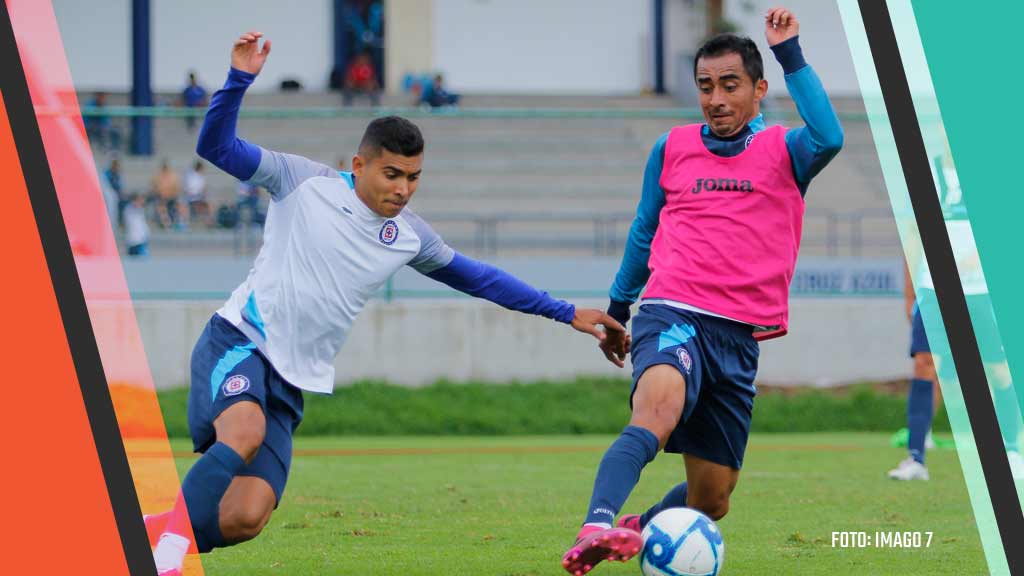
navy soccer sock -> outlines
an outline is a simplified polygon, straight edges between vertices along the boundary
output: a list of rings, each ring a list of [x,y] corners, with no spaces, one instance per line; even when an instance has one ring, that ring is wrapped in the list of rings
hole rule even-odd
[[[1005,445],[1007,450],[1019,451],[1018,440],[1020,424],[1018,406],[1016,400],[1016,394],[1012,386],[1001,388],[997,382],[993,387],[993,397],[997,418]]]
[[[659,448],[658,439],[653,433],[643,428],[631,425],[626,427],[617,439],[606,452],[599,467],[585,524],[602,524],[611,526],[626,500],[638,481],[643,467],[655,458]]]
[[[933,416],[934,392],[934,384],[931,380],[913,379],[911,385],[907,406],[907,419],[909,431],[908,449],[911,457],[923,465],[925,461],[925,438],[931,427]]]
[[[182,484],[182,493],[195,538],[195,543],[199,552],[207,552],[216,547],[227,546],[219,529],[219,505],[233,478],[245,465],[243,458],[226,444],[218,442],[211,446],[189,471]],[[181,519],[176,506],[174,522]],[[169,524],[168,531],[182,533]]]
[[[687,500],[687,483],[684,482],[672,488],[661,501],[653,506],[640,516],[640,523],[641,527],[645,526],[652,518],[662,511],[670,508],[685,507]]]

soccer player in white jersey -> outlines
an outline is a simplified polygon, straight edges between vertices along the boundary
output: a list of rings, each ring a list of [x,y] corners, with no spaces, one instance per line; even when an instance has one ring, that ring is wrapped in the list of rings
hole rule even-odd
[[[936,160],[934,175],[938,183],[945,222],[974,331],[993,398],[993,402],[1010,467],[1015,479],[1024,479],[1024,460],[1020,453],[1019,438],[1023,390],[1013,384],[978,252],[955,169],[940,158]],[[911,353],[915,360],[915,373],[908,396],[908,456],[887,474],[894,480],[928,480],[930,476],[925,463],[925,435],[931,427],[936,388],[928,378],[949,382],[958,378],[952,358],[944,357],[929,346],[924,327],[924,318],[933,323],[941,318],[932,277],[927,261],[922,254],[917,274],[917,290],[913,321]],[[920,355],[929,359],[925,379],[919,377],[918,364]]]
[[[424,142],[417,126],[399,117],[378,118],[368,125],[349,174],[302,157],[266,150],[235,137],[235,126],[244,91],[261,71],[272,46],[268,39],[260,46],[261,33],[244,33],[234,44],[227,82],[214,96],[199,137],[198,154],[236,178],[267,189],[272,197],[261,250],[248,277],[210,321],[192,352],[189,424],[195,450],[203,454],[185,477],[174,510],[145,518],[158,571],[163,576],[180,574],[183,558],[190,546],[201,552],[246,541],[258,535],[281,500],[290,465],[293,433],[302,418],[303,392],[331,393],[334,382],[333,362],[363,304],[395,273],[405,265],[461,291],[519,311],[545,316],[602,339],[607,331],[623,333],[623,326],[600,310],[582,310],[535,289],[503,271],[455,252],[421,219],[405,207],[415,193],[421,172]],[[623,359],[611,355],[609,359],[621,367]]]

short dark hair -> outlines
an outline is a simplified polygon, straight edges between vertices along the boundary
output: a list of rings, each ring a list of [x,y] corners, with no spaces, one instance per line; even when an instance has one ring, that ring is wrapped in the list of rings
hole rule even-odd
[[[694,78],[696,78],[698,62],[702,57],[713,57],[733,53],[740,54],[745,70],[754,83],[762,79],[764,75],[763,59],[755,43],[748,37],[743,37],[728,33],[722,33],[714,36],[706,41],[699,49],[694,60]]]
[[[407,119],[396,116],[388,116],[373,120],[367,127],[359,146],[360,154],[370,157],[378,156],[382,149],[403,156],[411,157],[420,155],[424,148],[424,140],[418,127]]]

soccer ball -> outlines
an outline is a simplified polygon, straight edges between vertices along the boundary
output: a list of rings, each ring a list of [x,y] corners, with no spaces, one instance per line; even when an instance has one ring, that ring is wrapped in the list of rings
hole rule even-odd
[[[640,559],[641,568],[644,576],[716,576],[720,571],[724,561],[724,541],[716,524],[708,516],[689,508],[671,508],[661,512],[648,522],[642,534],[644,544]]]

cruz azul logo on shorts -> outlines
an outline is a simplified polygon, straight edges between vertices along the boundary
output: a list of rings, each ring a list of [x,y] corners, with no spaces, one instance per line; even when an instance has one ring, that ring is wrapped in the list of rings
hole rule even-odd
[[[379,240],[385,245],[392,245],[397,239],[399,231],[397,224],[392,220],[387,220],[382,227],[379,234]]]
[[[250,381],[245,375],[234,375],[227,379],[223,384],[222,389],[225,396],[232,396],[240,394],[250,388]]]
[[[684,368],[687,374],[691,373],[692,363],[692,359],[688,352],[685,348],[681,347],[677,349],[677,355],[681,364]]]

